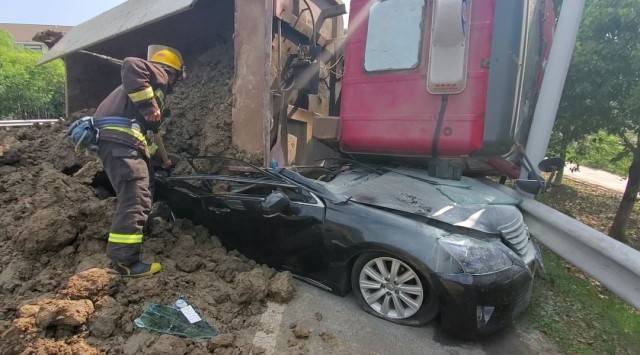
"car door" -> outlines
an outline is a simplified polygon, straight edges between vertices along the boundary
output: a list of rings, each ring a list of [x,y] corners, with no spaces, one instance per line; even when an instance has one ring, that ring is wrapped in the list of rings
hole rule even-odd
[[[322,228],[325,215],[325,206],[322,200],[310,191],[311,199],[303,201],[292,199],[290,203],[291,208],[287,212],[263,217],[263,223],[266,229],[270,231],[269,249],[270,263],[277,268],[290,271],[298,275],[314,279],[321,271],[326,269],[329,261]]]
[[[198,158],[190,161],[196,173],[190,176],[178,176],[171,179],[191,179],[202,191],[199,196],[199,204],[203,212],[202,222],[218,235],[229,250],[235,249],[256,260],[280,269],[286,269],[296,273],[307,274],[309,267],[317,263],[305,263],[304,258],[310,256],[322,245],[322,237],[319,233],[324,217],[325,209],[321,199],[305,188],[297,185],[280,176],[268,172],[241,161],[223,158]],[[265,214],[262,207],[263,201],[274,192],[284,193],[289,198],[289,208],[281,213]]]

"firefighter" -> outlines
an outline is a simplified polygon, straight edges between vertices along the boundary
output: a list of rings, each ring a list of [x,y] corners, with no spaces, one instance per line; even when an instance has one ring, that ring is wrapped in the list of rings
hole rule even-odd
[[[170,168],[172,164],[165,149],[159,129],[165,110],[165,99],[175,83],[184,77],[184,62],[178,50],[166,46],[150,45],[148,51],[147,61],[136,57],[124,59],[121,71],[122,84],[111,93],[99,106],[94,116],[95,127],[99,129],[98,142],[98,154],[117,196],[117,205],[108,236],[107,254],[112,260],[114,268],[123,276],[133,277],[153,275],[161,270],[161,265],[157,263],[148,264],[141,261],[141,250],[143,239],[143,230],[152,206],[152,195],[150,189],[150,173],[149,160],[154,150],[145,135],[150,131],[163,168]]]

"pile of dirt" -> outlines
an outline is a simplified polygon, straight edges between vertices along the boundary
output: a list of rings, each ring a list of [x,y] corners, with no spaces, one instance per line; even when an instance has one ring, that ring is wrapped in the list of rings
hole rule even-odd
[[[231,46],[220,45],[208,51],[202,55],[188,67],[188,79],[177,84],[173,92],[168,96],[167,103],[171,111],[171,116],[165,126],[165,142],[169,152],[185,156],[210,155],[228,154],[232,148],[231,128],[232,124],[232,90],[234,71],[234,52]]]
[[[206,228],[193,225],[189,220],[179,220],[172,224],[160,217],[154,217],[152,224],[152,231],[144,244],[148,253],[163,264],[165,271],[152,278],[123,280],[114,272],[106,267],[106,261],[101,254],[85,255],[79,245],[71,244],[75,251],[49,255],[47,264],[43,265],[18,249],[13,258],[23,267],[10,268],[2,275],[3,287],[0,299],[3,303],[0,353],[51,353],[50,349],[72,353],[154,354],[163,351],[178,354],[192,354],[207,353],[219,348],[238,353],[261,352],[251,345],[267,300],[289,302],[295,293],[290,273],[279,273],[263,265],[259,265],[234,251],[228,252],[223,248],[217,238],[209,234]],[[163,336],[135,329],[134,321],[150,303],[171,304],[179,297],[186,299],[200,312],[204,319],[217,328],[222,334],[219,339],[206,342]],[[45,291],[27,279],[44,280],[43,273],[56,282]],[[18,286],[21,282],[31,283],[30,287]],[[8,289],[6,285],[18,285]]]
[[[76,155],[65,137],[65,125],[53,125],[51,126],[37,126],[26,128],[7,130],[0,129],[0,174],[6,174],[14,170],[19,167],[30,167],[38,165],[45,162],[51,164],[56,170],[63,171],[70,174],[74,172],[81,166],[95,158],[85,155]]]
[[[170,221],[165,208],[155,206],[145,239],[145,259],[153,259],[163,264],[164,271],[152,278],[124,280],[111,269],[105,253],[107,235],[116,200],[105,192],[106,187],[96,179],[102,168],[96,157],[75,155],[63,138],[63,126],[0,131],[0,246],[0,354],[89,354],[100,353],[149,354],[260,353],[261,349],[253,347],[252,342],[267,301],[288,302],[295,293],[290,273],[281,273],[248,259],[236,251],[228,251],[206,228],[194,225],[188,220]],[[198,342],[171,336],[164,336],[137,329],[133,322],[150,303],[171,304],[179,297],[183,297],[201,313],[204,319],[219,330],[221,335],[212,341]]]

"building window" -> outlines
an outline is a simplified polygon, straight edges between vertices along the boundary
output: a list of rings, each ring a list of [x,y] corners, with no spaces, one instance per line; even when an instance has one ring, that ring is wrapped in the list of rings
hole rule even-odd
[[[377,0],[370,8],[365,53],[365,61],[364,66],[366,71],[370,72],[379,71],[415,69],[419,64],[421,47],[423,36],[423,12],[426,0]]]
[[[16,44],[23,47],[23,48],[35,51],[44,52],[42,53],[46,52],[46,47],[44,44],[28,42],[17,42]]]

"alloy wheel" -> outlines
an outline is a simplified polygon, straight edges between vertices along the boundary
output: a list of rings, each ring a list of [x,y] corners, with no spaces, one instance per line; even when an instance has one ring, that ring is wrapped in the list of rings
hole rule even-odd
[[[365,301],[374,311],[387,318],[396,319],[405,319],[411,317],[419,311],[423,303],[424,297],[424,290],[419,276],[409,265],[397,259],[390,257],[377,257],[366,263],[360,272],[359,279],[359,285],[360,291]]]

